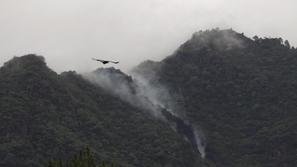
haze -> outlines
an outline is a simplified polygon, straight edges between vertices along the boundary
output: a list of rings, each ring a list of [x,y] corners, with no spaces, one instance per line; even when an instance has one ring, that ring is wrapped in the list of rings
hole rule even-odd
[[[35,53],[45,57],[49,66],[58,72],[69,70],[76,70],[80,72],[91,71],[103,65],[91,60],[92,57],[121,61],[116,67],[126,71],[146,59],[159,60],[171,54],[181,44],[190,37],[193,32],[217,27],[224,28],[232,28],[238,32],[242,32],[251,37],[255,35],[273,37],[281,37],[290,41],[293,46],[297,46],[297,17],[297,0],[181,0],[57,0],[0,0],[0,65],[14,56],[19,56],[30,53]]]

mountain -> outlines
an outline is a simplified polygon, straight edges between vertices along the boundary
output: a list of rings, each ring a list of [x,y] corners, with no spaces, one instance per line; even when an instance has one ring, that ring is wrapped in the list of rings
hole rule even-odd
[[[171,55],[159,62],[148,60],[135,67],[130,76],[115,68],[101,68],[89,73],[81,74],[71,71],[58,74],[47,67],[44,58],[32,54],[14,58],[3,65],[0,69],[0,166],[12,167],[19,166],[41,167],[51,160],[57,167],[59,162],[77,162],[76,152],[88,147],[98,162],[108,162],[125,167],[274,167],[297,167],[297,78],[297,50],[281,38],[260,38],[256,36],[252,39],[230,29],[226,30],[213,29],[197,32]],[[89,154],[85,154],[86,158],[94,158]],[[83,154],[80,159],[85,162]]]
[[[270,167],[284,166],[289,167],[297,166],[297,85],[297,50],[286,41],[285,42],[280,38],[260,38],[256,36],[252,39],[230,29],[226,30],[213,29],[194,33],[191,39],[182,44],[172,55],[159,62],[147,61],[142,63],[132,71],[136,74],[150,79],[150,83],[154,85],[162,85],[167,87],[171,93],[179,95],[179,104],[183,106],[187,118],[199,125],[205,134],[207,143],[205,161],[214,166],[223,167],[249,167],[253,166]]]
[[[185,141],[183,137],[177,133],[165,122],[157,119],[147,112],[143,112],[140,108],[134,106],[111,93],[103,87],[92,83],[83,78],[83,76],[72,71],[63,73],[59,75],[47,67],[43,57],[31,54],[20,57],[16,57],[6,63],[0,69],[0,166],[11,167],[19,166],[20,167],[38,167],[45,166],[50,159],[67,159],[85,147],[89,147],[99,161],[108,161],[124,167],[148,167],[167,166],[178,167],[183,166],[192,167],[200,166],[201,162],[200,155],[192,147],[190,143]]]

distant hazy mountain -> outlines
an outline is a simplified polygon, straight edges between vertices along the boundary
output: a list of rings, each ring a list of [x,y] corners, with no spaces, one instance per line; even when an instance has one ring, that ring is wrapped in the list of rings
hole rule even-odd
[[[297,50],[290,46],[289,41],[284,41],[280,38],[260,38],[256,36],[251,39],[232,30],[221,30],[216,29],[209,31],[201,31],[193,34],[192,38],[179,47],[174,54],[159,62],[147,61],[135,68],[134,72],[151,79],[151,84],[163,84],[173,93],[180,92],[180,104],[184,106],[188,118],[200,125],[207,139],[206,156],[206,161],[215,166],[224,167],[251,167],[259,166],[272,167],[287,166],[293,167],[297,165]]]

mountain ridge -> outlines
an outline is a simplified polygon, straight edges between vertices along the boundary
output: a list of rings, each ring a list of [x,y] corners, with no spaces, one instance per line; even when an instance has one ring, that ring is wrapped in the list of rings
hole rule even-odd
[[[140,72],[154,70],[157,65],[159,70],[154,72],[156,76],[150,82],[164,85],[172,92],[179,90],[181,97],[181,103],[186,109],[188,118],[200,125],[206,134],[208,144],[206,150],[206,158],[221,166],[294,166],[297,162],[293,158],[296,153],[296,142],[289,142],[283,135],[296,141],[297,137],[296,130],[284,130],[296,127],[296,94],[297,80],[295,79],[297,68],[297,50],[279,38],[258,38],[250,39],[239,33],[229,30],[213,29],[196,33],[169,57],[152,66],[143,64],[141,66],[147,68],[141,70],[136,68],[139,75],[147,75]],[[232,36],[226,37],[226,32]],[[233,43],[230,47],[229,41]],[[277,136],[272,135],[274,131]],[[276,131],[281,129],[281,133]]]
[[[1,164],[8,167],[17,166],[32,166],[37,167],[44,166],[49,159],[65,158],[87,146],[91,148],[99,160],[106,160],[124,166],[162,166],[166,165],[173,166],[195,166],[200,163],[198,154],[193,152],[190,145],[174,132],[170,127],[138,109],[114,96],[102,88],[94,85],[90,83],[74,72],[65,72],[60,75],[58,75],[45,66],[45,61],[34,55],[28,55],[23,57],[12,59],[17,61],[22,60],[21,64],[8,62],[5,66],[0,68],[0,107],[1,125],[0,150]]]
[[[0,151],[1,163],[6,166],[34,166],[38,167],[44,165],[46,160],[58,157],[67,158],[67,154],[76,152],[86,145],[90,145],[99,159],[107,160],[125,166],[173,166],[238,167],[248,167],[252,166],[275,167],[281,166],[292,167],[296,166],[297,130],[296,115],[297,85],[297,50],[288,43],[280,38],[249,38],[232,30],[224,30],[214,29],[194,33],[191,39],[182,44],[173,54],[159,62],[147,61],[134,68],[132,76],[127,75],[116,69],[99,69],[92,73],[93,77],[103,76],[109,82],[90,82],[86,76],[72,71],[58,75],[47,67],[43,58],[32,55],[14,59],[0,68],[0,114],[1,124]],[[200,158],[201,154],[193,150],[193,131],[187,131],[196,126],[204,141],[200,141],[204,147],[205,155]],[[147,111],[153,110],[164,114],[168,122],[157,118],[149,112],[142,112],[150,106]],[[163,90],[152,94],[146,94],[143,90]],[[169,98],[160,97],[160,94],[170,96]],[[124,91],[115,89],[124,86]],[[183,111],[175,114],[174,109]],[[168,101],[173,101],[174,105],[170,105]],[[134,98],[127,98],[128,94]]]

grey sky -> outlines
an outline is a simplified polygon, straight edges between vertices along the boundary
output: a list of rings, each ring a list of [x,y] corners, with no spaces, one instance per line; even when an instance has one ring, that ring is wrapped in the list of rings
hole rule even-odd
[[[159,60],[169,55],[181,44],[190,37],[192,33],[201,29],[220,27],[225,28],[232,28],[249,36],[255,35],[273,37],[282,37],[289,40],[292,45],[297,46],[297,37],[296,33],[297,27],[297,0],[291,0],[0,0],[0,65],[14,56],[18,56],[29,53],[36,53],[45,57],[49,66],[58,72],[66,70],[76,70],[80,72],[90,71],[102,65],[90,60],[91,57],[117,60],[121,62],[116,67],[127,70],[145,59]]]

